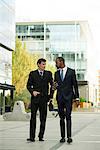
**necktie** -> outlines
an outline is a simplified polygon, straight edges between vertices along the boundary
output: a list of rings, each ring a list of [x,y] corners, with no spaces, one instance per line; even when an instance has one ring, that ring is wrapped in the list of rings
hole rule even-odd
[[[61,71],[60,77],[61,75],[61,79],[63,82],[63,68]]]
[[[43,76],[43,72],[41,71],[38,73],[42,76]]]

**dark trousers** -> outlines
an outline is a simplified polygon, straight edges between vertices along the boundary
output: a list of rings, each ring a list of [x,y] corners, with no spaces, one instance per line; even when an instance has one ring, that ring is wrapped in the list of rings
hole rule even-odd
[[[60,127],[61,137],[64,138],[65,136],[65,117],[66,119],[66,124],[67,134],[67,138],[71,137],[71,117],[72,105],[72,101],[68,101],[63,100],[59,101],[58,102],[58,111],[60,119]]]
[[[40,129],[38,137],[41,138],[43,138],[44,133],[45,129],[46,120],[47,114],[47,102],[43,102],[44,103],[38,102],[40,103],[32,103],[31,109],[31,113],[30,128],[30,138],[35,138],[36,128],[36,118],[37,110],[39,109],[40,124]],[[42,99],[40,100],[42,101]]]

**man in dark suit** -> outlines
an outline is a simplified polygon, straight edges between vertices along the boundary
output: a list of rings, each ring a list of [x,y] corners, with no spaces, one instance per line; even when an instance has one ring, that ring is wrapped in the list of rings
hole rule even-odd
[[[40,129],[38,137],[39,137],[39,141],[44,141],[43,139],[45,128],[47,113],[47,103],[49,100],[51,96],[52,98],[52,83],[53,85],[52,73],[50,71],[46,71],[45,68],[46,64],[46,60],[42,58],[37,61],[37,63],[38,69],[34,71],[32,71],[30,72],[27,84],[27,88],[31,95],[31,111],[30,128],[30,138],[26,140],[33,142],[35,141],[36,124],[36,117],[37,111],[39,108],[40,118]],[[51,86],[50,91],[50,95],[48,95],[49,91],[49,82]]]
[[[65,65],[65,61],[62,57],[58,57],[57,59],[56,57],[56,67],[59,68],[55,73],[54,78],[55,84],[56,82],[57,89],[57,93],[56,97],[58,106],[58,111],[60,119],[60,124],[61,138],[60,143],[65,142],[65,117],[66,119],[67,135],[67,142],[70,143],[72,142],[71,133],[71,119],[72,103],[73,99],[76,99],[76,102],[79,103],[79,95],[77,82],[76,77],[75,70],[72,69],[66,66]]]

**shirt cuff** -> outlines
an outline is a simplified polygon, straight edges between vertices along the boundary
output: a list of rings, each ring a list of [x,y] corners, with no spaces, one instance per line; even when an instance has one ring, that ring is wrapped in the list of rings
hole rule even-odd
[[[79,101],[81,99],[77,98],[75,100]]]

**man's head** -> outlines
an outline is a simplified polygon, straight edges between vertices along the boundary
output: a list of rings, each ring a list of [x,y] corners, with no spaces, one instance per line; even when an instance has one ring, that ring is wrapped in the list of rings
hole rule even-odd
[[[56,65],[57,69],[62,68],[66,67],[65,66],[65,61],[63,57],[57,57],[56,60]]]
[[[38,58],[37,65],[40,71],[41,69],[42,71],[45,70],[46,64],[46,60],[44,58],[40,58],[39,60]]]

